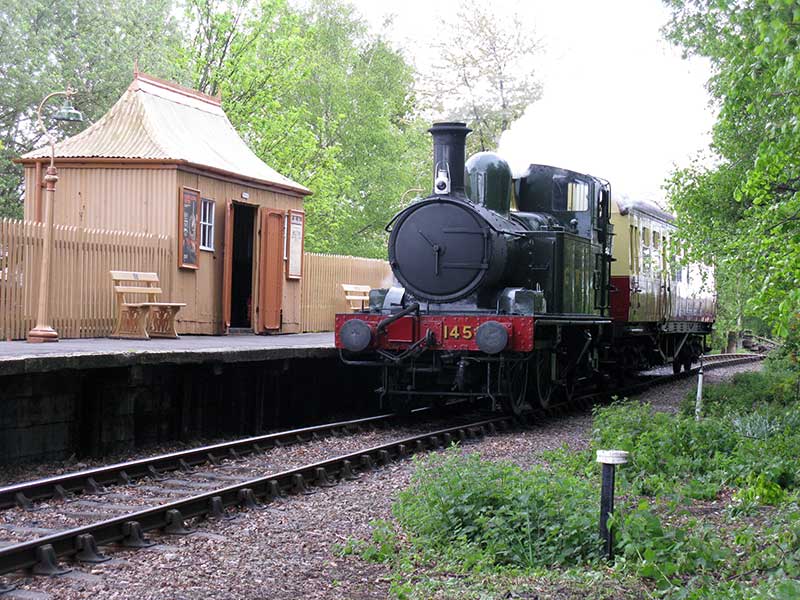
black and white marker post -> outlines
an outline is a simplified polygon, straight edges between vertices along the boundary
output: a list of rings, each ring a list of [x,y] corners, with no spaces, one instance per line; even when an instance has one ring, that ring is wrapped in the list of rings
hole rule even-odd
[[[600,518],[600,535],[604,542],[604,550],[609,559],[613,559],[614,554],[613,541],[613,534],[608,527],[608,518],[613,513],[614,504],[615,471],[616,465],[627,464],[629,455],[628,451],[612,450],[597,450],[596,461],[602,465],[601,509]]]
[[[700,359],[700,365],[698,373],[698,378],[696,398],[695,409],[695,418],[698,422],[702,418],[703,404],[702,400],[703,396],[703,357],[701,354]]]

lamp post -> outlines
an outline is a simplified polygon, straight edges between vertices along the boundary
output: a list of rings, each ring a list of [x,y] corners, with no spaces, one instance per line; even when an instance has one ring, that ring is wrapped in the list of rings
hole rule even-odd
[[[36,324],[34,328],[27,333],[27,342],[58,342],[58,334],[50,325],[49,302],[50,298],[49,287],[51,268],[53,221],[53,208],[56,182],[58,181],[58,173],[54,164],[55,140],[45,127],[42,118],[42,110],[46,102],[50,99],[57,96],[65,96],[65,102],[53,118],[60,121],[83,121],[83,115],[71,106],[70,99],[75,93],[69,86],[65,91],[54,92],[45,97],[40,104],[37,111],[37,121],[40,128],[49,141],[51,151],[50,164],[46,171],[44,179],[45,184],[44,229],[43,245]]]

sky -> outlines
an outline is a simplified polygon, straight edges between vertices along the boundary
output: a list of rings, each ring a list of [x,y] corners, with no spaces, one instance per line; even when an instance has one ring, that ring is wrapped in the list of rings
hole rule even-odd
[[[705,86],[710,73],[708,64],[702,59],[683,60],[680,51],[664,40],[659,29],[668,21],[669,12],[659,0],[492,0],[491,6],[497,10],[518,11],[527,22],[532,22],[543,47],[538,72],[543,88],[543,98],[530,106],[502,137],[498,150],[517,173],[531,163],[551,164],[609,179],[613,192],[664,202],[663,182],[675,166],[685,166],[697,152],[709,144],[714,115]],[[380,31],[399,47],[423,77],[432,60],[430,46],[424,41],[435,35],[440,14],[454,14],[459,0],[401,0],[352,0],[372,28]],[[383,27],[386,15],[393,15],[392,27]]]

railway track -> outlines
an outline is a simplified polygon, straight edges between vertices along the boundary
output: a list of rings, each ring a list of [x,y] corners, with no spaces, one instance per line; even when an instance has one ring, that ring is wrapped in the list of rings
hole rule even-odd
[[[710,355],[703,357],[702,363],[694,367],[688,372],[684,372],[677,375],[671,373],[667,374],[659,374],[645,377],[642,381],[636,382],[615,393],[615,395],[631,396],[642,392],[656,385],[676,380],[690,377],[698,374],[701,368],[705,371],[763,360],[765,355],[752,353],[754,354],[724,354]]]
[[[76,494],[101,494],[105,486],[124,484],[146,477],[158,479],[170,472],[180,471],[189,472],[201,465],[219,465],[221,461],[228,459],[236,460],[250,455],[259,454],[272,448],[306,442],[324,436],[361,431],[365,429],[385,426],[397,416],[393,414],[385,414],[372,417],[308,427],[227,442],[75,472],[7,486],[0,488],[0,509],[7,509],[16,506],[29,510],[34,507],[34,502],[55,498],[68,501]]]
[[[0,576],[27,569],[37,575],[54,575],[65,572],[59,561],[69,559],[89,563],[108,560],[98,548],[115,544],[127,548],[141,548],[153,544],[145,538],[148,532],[157,531],[181,536],[190,532],[187,522],[193,519],[224,519],[232,506],[253,509],[275,498],[294,493],[305,493],[315,486],[323,487],[356,478],[376,467],[407,456],[485,435],[497,429],[508,429],[512,424],[511,418],[504,416],[488,418],[391,440],[352,452],[256,477],[243,477],[234,473],[243,459],[255,457],[271,448],[314,441],[325,436],[385,427],[395,415],[381,415],[376,417],[334,423],[251,438],[12,485],[0,489],[0,507],[36,510],[38,502],[52,500],[60,510],[75,505],[88,509],[93,522],[55,531],[50,528],[20,528],[38,536],[32,539],[18,540],[0,549]],[[176,488],[183,496],[176,499],[152,496],[144,499],[157,506],[113,504],[99,499],[125,500],[126,494],[107,490],[106,486],[117,485],[119,489],[148,490],[163,494],[169,481],[177,482]],[[664,382],[687,377],[699,370],[699,366],[690,372],[679,375],[657,375],[612,393],[629,396]],[[763,355],[718,355],[704,361],[704,369],[728,366],[762,359]],[[611,393],[604,391],[580,397],[578,404],[585,405]],[[563,411],[565,407],[556,406],[547,412],[550,417]],[[200,467],[211,467],[211,473],[196,470]],[[130,485],[147,478],[147,485]],[[192,481],[190,476],[199,476],[205,481]],[[169,474],[178,474],[181,478],[169,478]],[[78,499],[84,493],[87,500]]]
[[[153,544],[144,536],[148,532],[157,530],[167,534],[183,535],[191,532],[186,524],[189,519],[227,518],[226,510],[232,507],[257,508],[264,502],[292,493],[307,493],[312,486],[330,486],[342,481],[357,478],[364,472],[415,453],[447,446],[454,441],[464,441],[485,435],[497,429],[508,429],[512,422],[511,417],[501,416],[410,436],[313,463],[236,483],[152,507],[148,507],[111,518],[17,543],[0,549],[0,576],[29,568],[35,575],[56,575],[67,571],[58,564],[60,559],[73,558],[81,562],[93,563],[108,560],[98,551],[100,546],[116,544],[129,548],[142,548]]]
[[[607,401],[613,398],[623,398],[637,395],[655,386],[697,375],[702,368],[700,363],[689,371],[676,374],[665,371],[670,367],[662,367],[665,373],[651,374],[643,373],[633,381],[614,389],[594,389],[579,393],[568,400],[552,404],[547,409],[535,409],[532,414],[533,420],[558,416],[569,410],[584,409],[597,403]],[[702,366],[705,371],[763,360],[766,355],[755,354],[726,354],[710,355],[703,358]]]

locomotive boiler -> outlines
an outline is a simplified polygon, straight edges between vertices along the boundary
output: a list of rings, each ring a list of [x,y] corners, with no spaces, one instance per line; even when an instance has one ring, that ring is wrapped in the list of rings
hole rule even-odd
[[[493,152],[480,152],[465,162],[466,137],[470,131],[463,123],[435,123],[429,130],[433,138],[433,191],[396,214],[389,224],[388,259],[397,284],[389,288],[371,290],[369,309],[360,313],[336,315],[336,345],[344,362],[377,367],[382,375],[378,390],[382,405],[400,409],[464,399],[483,400],[517,414],[533,406],[547,407],[557,398],[568,400],[582,384],[601,385],[631,359],[630,344],[640,349],[643,360],[657,362],[659,353],[665,358],[660,331],[614,322],[610,302],[619,289],[612,286],[612,203],[609,183],[599,178],[557,167],[532,164],[520,177],[514,178],[507,162]]]

